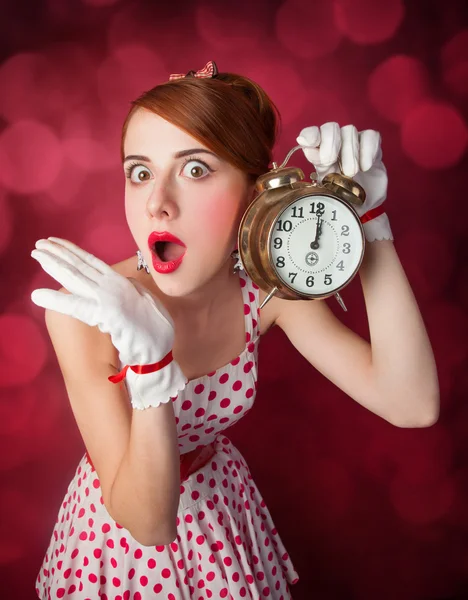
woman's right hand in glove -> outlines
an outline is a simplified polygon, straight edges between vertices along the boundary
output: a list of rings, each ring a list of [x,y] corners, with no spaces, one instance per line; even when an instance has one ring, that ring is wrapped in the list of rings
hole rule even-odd
[[[174,324],[168,312],[159,300],[135,280],[122,276],[101,260],[69,241],[58,238],[36,241],[36,249],[31,254],[41,265],[44,270],[68,290],[70,294],[48,289],[35,289],[31,295],[32,301],[39,306],[71,316],[91,326],[97,326],[102,332],[110,334],[113,344],[118,351],[121,362],[125,365],[143,367],[156,364],[166,359],[167,365],[160,369],[148,372],[128,369],[127,378],[134,408],[144,408],[166,402],[187,384],[187,380],[179,366],[172,358],[171,352],[174,340]]]

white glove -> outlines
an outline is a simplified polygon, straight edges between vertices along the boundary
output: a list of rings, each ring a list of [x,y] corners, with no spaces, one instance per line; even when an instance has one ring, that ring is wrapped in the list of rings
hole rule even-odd
[[[381,209],[375,212],[383,213],[376,217],[373,211],[382,205],[386,198],[388,181],[386,169],[382,161],[381,137],[378,131],[366,130],[358,133],[357,129],[352,124],[340,128],[337,122],[328,122],[319,128],[315,126],[308,127],[302,130],[297,138],[297,143],[303,147],[303,151],[308,161],[314,165],[320,183],[327,174],[341,172],[345,175],[351,177],[365,189],[366,199],[363,205],[359,207],[354,206],[363,223],[364,234],[368,242],[387,239],[394,240],[387,214]]]
[[[168,312],[156,297],[134,279],[130,280],[116,272],[106,263],[67,240],[52,237],[47,240],[39,240],[31,254],[41,265],[43,269],[71,293],[66,294],[50,289],[37,289],[32,292],[31,299],[35,304],[73,317],[110,335],[122,363],[130,366],[155,364],[159,362],[171,352],[174,340],[174,324]],[[160,370],[148,373],[138,374],[129,368],[126,373],[133,408],[141,409],[167,402],[186,386],[187,380],[176,361],[172,360]]]

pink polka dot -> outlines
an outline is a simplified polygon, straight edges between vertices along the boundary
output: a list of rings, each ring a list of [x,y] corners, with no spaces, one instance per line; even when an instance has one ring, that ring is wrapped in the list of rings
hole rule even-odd
[[[229,422],[229,418],[228,417],[224,417],[222,418],[218,421],[222,424]]]
[[[104,533],[108,533],[110,530],[111,529],[109,524],[106,523],[102,525],[102,532]]]
[[[232,388],[234,391],[238,391],[242,386],[242,381],[238,380],[233,384]]]
[[[112,582],[115,587],[119,587],[121,584],[121,582],[119,578],[115,577],[112,580]]]
[[[223,588],[220,592],[220,596],[221,598],[225,598],[227,596],[228,592],[227,588]]]
[[[93,482],[93,487],[96,489],[100,487],[100,483],[98,479],[94,479]]]
[[[186,515],[184,520],[188,523],[192,523],[193,522],[193,518],[192,515],[188,514]]]
[[[254,365],[255,364],[251,361],[249,361],[249,362],[245,364],[243,369],[245,373],[249,373]]]
[[[232,564],[232,559],[229,557],[225,557],[223,561],[226,566],[231,566]]]
[[[210,391],[208,398],[209,401],[211,401],[215,399],[217,395],[217,392],[215,391]]]
[[[66,591],[65,588],[59,588],[57,591],[57,597],[59,598],[63,598],[65,594]]]
[[[246,392],[246,398],[248,398],[252,397],[252,396],[254,392],[253,388],[249,388]]]
[[[148,561],[148,568],[152,569],[156,567],[156,561],[152,558],[151,557]]]
[[[97,577],[94,573],[90,573],[88,577],[89,581],[92,583],[96,583],[97,581]]]
[[[162,591],[162,585],[159,583],[155,585],[153,589],[154,592],[158,593]]]
[[[254,343],[250,343],[248,346],[248,351],[251,353],[253,353],[255,349],[255,345]]]
[[[212,571],[211,571],[207,573],[206,578],[209,581],[213,581],[215,578],[215,573]]]
[[[229,398],[223,398],[225,399],[221,400],[220,405],[222,408],[226,408],[230,405],[231,401]]]
[[[161,575],[166,579],[168,579],[171,575],[171,571],[167,568],[166,568],[162,570]]]
[[[240,286],[241,288],[245,287],[246,283],[246,280],[240,277],[239,280]]]
[[[192,441],[199,441],[200,439],[201,438],[197,435],[196,434],[189,436],[189,440]]]
[[[140,583],[144,588],[148,583],[148,578],[144,575],[140,577]]]
[[[202,408],[198,408],[195,412],[195,416],[198,417],[200,417],[204,415],[205,414],[205,410]]]
[[[219,383],[222,384],[226,383],[228,381],[229,377],[230,376],[226,373],[219,378]]]
[[[193,492],[192,490],[191,496],[193,500],[198,500],[198,499],[200,495],[198,491],[194,490]]]
[[[189,410],[192,406],[192,402],[189,400],[187,400],[183,402],[181,406],[182,410]]]
[[[194,389],[195,394],[200,394],[204,391],[205,387],[203,384],[198,384]]]
[[[264,587],[266,588],[263,588],[262,592],[265,597],[268,597],[270,595],[270,591],[269,587]]]
[[[202,544],[205,542],[205,537],[202,535],[198,535],[200,536],[197,536],[196,540],[197,544],[201,545]]]
[[[244,315],[248,315],[251,312],[250,307],[248,304],[244,304]]]
[[[83,541],[87,540],[88,536],[87,532],[84,531],[80,533],[79,538],[79,539]]]
[[[95,558],[99,559],[101,557],[102,553],[101,549],[97,548],[96,548],[93,553],[95,557]]]
[[[236,366],[240,361],[240,357],[238,357],[233,360],[232,360],[230,364],[234,366]]]
[[[211,428],[207,428],[205,431],[206,434],[208,434],[214,431],[215,428],[213,427],[209,427]]]
[[[210,415],[207,419],[207,421],[216,420],[218,418],[216,414],[214,414]]]
[[[239,414],[243,409],[243,406],[239,405],[240,406],[236,406],[233,411],[235,414]]]

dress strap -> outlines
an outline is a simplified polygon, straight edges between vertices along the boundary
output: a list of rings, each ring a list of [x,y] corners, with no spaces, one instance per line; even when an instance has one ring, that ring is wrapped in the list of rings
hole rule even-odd
[[[260,336],[260,328],[259,317],[260,313],[259,304],[259,288],[252,280],[244,270],[239,273],[239,279],[244,301],[244,314],[245,320],[246,342],[254,341]]]

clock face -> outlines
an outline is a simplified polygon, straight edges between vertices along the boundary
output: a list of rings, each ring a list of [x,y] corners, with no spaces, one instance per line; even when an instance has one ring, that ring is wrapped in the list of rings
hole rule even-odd
[[[300,198],[289,205],[279,214],[272,228],[270,238],[270,253],[272,264],[278,276],[287,286],[304,295],[327,295],[344,286],[354,274],[361,261],[364,243],[361,226],[353,210],[344,202],[330,196],[314,195]]]

